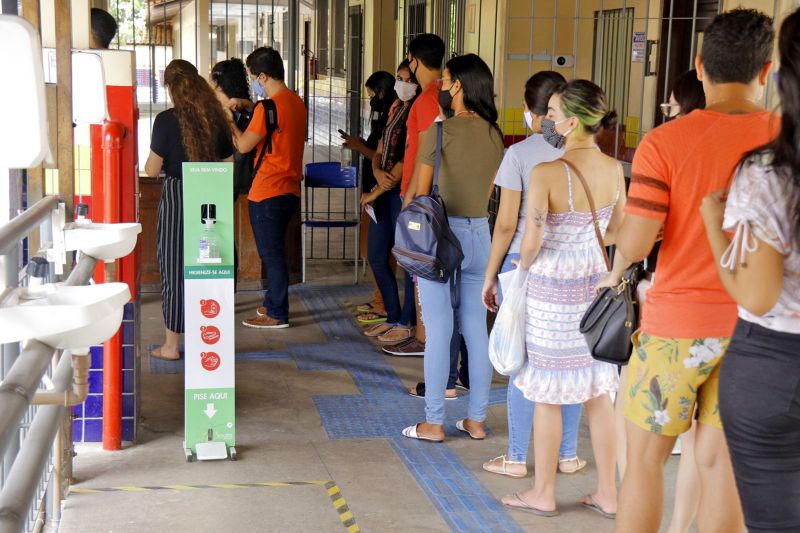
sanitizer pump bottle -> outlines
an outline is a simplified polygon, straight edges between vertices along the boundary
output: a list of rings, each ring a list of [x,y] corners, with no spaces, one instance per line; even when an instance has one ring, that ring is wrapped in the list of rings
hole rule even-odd
[[[218,237],[214,229],[215,219],[211,218],[204,218],[204,229],[199,240],[199,253],[198,257],[201,259],[218,259],[219,257]]]

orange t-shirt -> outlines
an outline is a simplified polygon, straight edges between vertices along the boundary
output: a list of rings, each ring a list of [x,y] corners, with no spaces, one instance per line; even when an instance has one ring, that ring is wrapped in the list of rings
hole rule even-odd
[[[306,138],[306,110],[302,99],[289,89],[276,93],[272,98],[277,109],[278,127],[272,136],[272,153],[265,153],[248,195],[249,200],[255,202],[287,194],[301,195],[300,185],[303,178],[303,155]],[[263,106],[257,105],[247,130],[258,134],[262,139],[257,146],[256,160],[265,146],[266,126]]]
[[[439,115],[438,95],[439,91],[435,81],[429,84],[413,103],[407,121],[407,134],[400,194],[404,196],[414,170],[416,157],[419,149],[419,142],[420,134],[428,129]]]
[[[727,188],[735,169],[745,153],[769,142],[777,132],[779,121],[768,111],[739,115],[724,114],[705,110],[697,110],[686,116],[657,128],[648,134],[636,150],[626,211],[630,214],[664,222],[663,242],[659,253],[654,286],[648,293],[643,309],[642,330],[656,336],[672,338],[702,338],[731,336],[737,319],[737,306],[724,288],[719,278],[699,209],[702,199],[712,192]]]

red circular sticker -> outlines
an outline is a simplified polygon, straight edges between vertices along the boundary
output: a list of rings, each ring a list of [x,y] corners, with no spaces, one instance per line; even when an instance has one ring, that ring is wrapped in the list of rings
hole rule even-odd
[[[220,365],[221,361],[219,355],[213,352],[201,352],[201,363],[204,369],[208,371],[213,371],[217,369]]]
[[[208,300],[200,300],[201,312],[204,317],[209,318],[214,318],[218,316],[220,312],[220,305],[216,300],[210,299]]]
[[[214,326],[201,326],[201,337],[203,341],[207,344],[212,345],[216,343],[220,340],[221,335],[219,329]]]

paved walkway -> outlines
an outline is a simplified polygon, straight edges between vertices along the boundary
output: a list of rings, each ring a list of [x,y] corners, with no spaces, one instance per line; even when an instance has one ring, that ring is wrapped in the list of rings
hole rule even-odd
[[[294,287],[292,291],[292,329],[268,332],[237,328],[237,420],[239,461],[185,463],[182,451],[182,364],[143,359],[141,442],[117,453],[107,453],[94,446],[83,445],[75,462],[76,485],[66,504],[60,531],[68,533],[164,531],[177,532],[264,531],[364,531],[368,532],[493,531],[611,532],[613,523],[579,506],[579,498],[593,489],[595,479],[586,424],[582,423],[579,453],[591,462],[585,471],[569,476],[559,474],[557,495],[561,516],[550,520],[503,508],[497,498],[528,486],[532,479],[514,480],[483,472],[481,462],[505,452],[506,436],[504,379],[496,379],[488,421],[492,434],[482,443],[458,435],[453,423],[466,414],[466,397],[448,403],[447,442],[439,445],[414,441],[399,436],[401,428],[423,419],[423,402],[404,393],[422,375],[422,359],[385,358],[361,333],[353,318],[354,305],[368,298],[367,287],[322,285]],[[142,306],[144,346],[161,341],[160,303],[156,295],[146,295]],[[258,293],[237,294],[237,318],[246,318],[258,301]],[[669,465],[670,487],[676,463],[674,458]],[[673,498],[668,489],[668,508]]]

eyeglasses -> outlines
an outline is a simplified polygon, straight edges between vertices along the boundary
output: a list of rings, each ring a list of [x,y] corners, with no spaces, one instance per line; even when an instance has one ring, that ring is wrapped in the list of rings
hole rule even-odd
[[[677,104],[673,104],[669,102],[664,103],[660,104],[660,108],[663,115],[667,118],[671,118],[678,114],[678,110],[679,106]]]
[[[440,90],[442,90],[444,82],[450,83],[452,86],[453,80],[449,78],[439,78],[435,80],[436,88]]]

